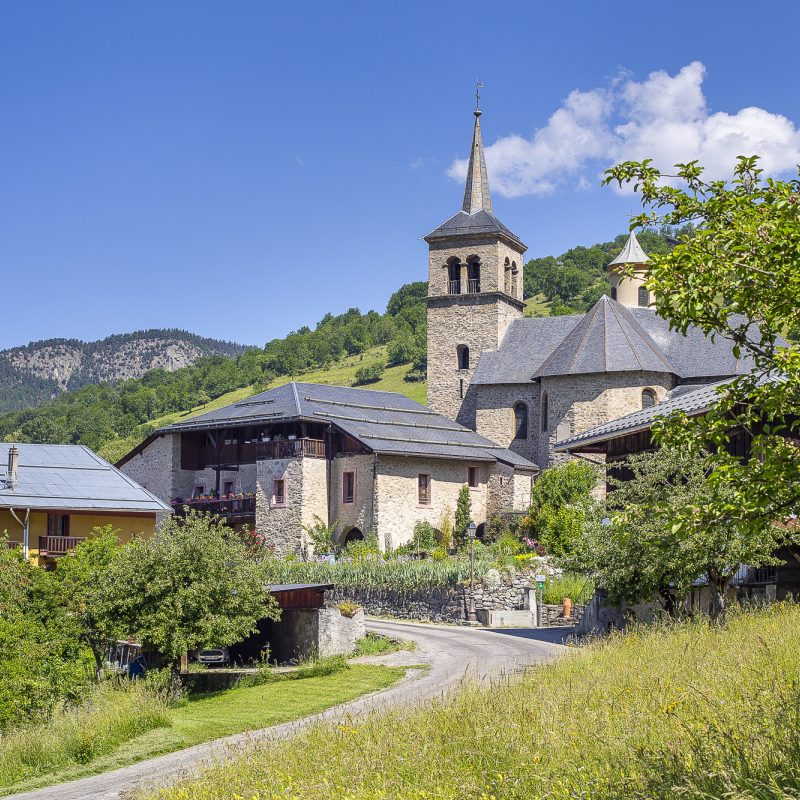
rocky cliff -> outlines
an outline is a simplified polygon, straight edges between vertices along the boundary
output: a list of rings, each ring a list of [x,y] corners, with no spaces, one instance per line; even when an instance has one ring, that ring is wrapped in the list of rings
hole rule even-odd
[[[216,355],[233,356],[243,351],[246,347],[234,343],[205,338],[184,331],[172,330],[151,330],[112,336],[102,340],[88,343],[77,340],[56,339],[32,343],[0,352],[0,412],[26,408],[53,397],[63,391],[78,389],[88,384],[139,377],[148,370],[158,368],[173,371],[191,364],[199,357]]]

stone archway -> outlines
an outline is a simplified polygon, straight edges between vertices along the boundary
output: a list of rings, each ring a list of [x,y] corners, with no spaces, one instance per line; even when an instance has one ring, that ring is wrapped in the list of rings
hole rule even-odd
[[[344,538],[344,543],[347,544],[354,541],[364,541],[364,534],[358,527],[353,527],[346,531]]]

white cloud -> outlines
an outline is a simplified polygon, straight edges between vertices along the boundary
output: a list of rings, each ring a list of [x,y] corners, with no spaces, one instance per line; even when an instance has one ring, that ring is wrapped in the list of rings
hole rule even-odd
[[[800,132],[788,118],[756,107],[745,108],[732,115],[724,112],[710,113],[702,90],[705,68],[700,62],[692,62],[673,77],[662,71],[653,72],[639,84],[623,73],[607,87],[584,92],[575,89],[562,105],[530,139],[512,133],[484,149],[492,189],[507,197],[548,193],[565,183],[578,190],[599,186],[601,170],[621,161],[650,159],[663,171],[668,171],[677,163],[698,159],[708,179],[730,178],[737,155],[760,155],[762,168],[771,175],[794,169],[800,162]],[[453,178],[464,179],[468,161],[456,160],[447,172]]]

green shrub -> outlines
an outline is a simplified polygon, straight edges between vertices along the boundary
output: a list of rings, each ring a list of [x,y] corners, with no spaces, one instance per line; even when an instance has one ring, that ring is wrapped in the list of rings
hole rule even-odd
[[[437,547],[431,554],[433,560],[438,562],[443,561],[447,559],[447,552],[441,547]]]
[[[377,362],[368,366],[358,368],[355,373],[355,385],[363,385],[379,381],[383,375],[385,370],[385,364],[382,362]]]
[[[343,602],[333,607],[340,612],[342,616],[349,618],[353,618],[361,608],[361,606],[348,602]]]
[[[431,551],[437,548],[438,544],[433,526],[427,520],[420,520],[415,524],[413,533],[412,544],[413,549],[419,551]]]

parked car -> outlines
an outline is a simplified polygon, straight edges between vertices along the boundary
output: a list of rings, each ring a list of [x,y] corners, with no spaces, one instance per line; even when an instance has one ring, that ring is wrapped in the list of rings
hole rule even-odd
[[[193,651],[189,655],[191,659],[208,666],[228,666],[231,662],[229,650],[227,647],[222,647],[218,648],[211,648]]]

